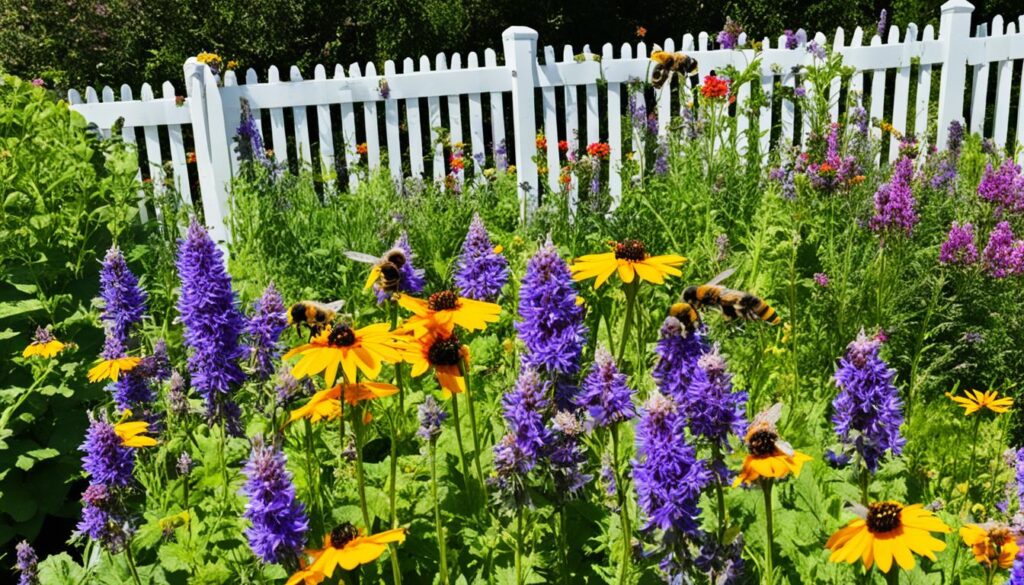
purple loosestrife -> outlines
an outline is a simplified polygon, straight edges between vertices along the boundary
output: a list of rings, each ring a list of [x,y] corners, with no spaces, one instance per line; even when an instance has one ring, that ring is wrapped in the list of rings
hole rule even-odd
[[[231,278],[225,269],[223,253],[212,240],[204,227],[193,219],[185,238],[179,241],[177,268],[181,286],[178,308],[184,328],[184,344],[191,349],[188,361],[192,387],[205,399],[208,418],[225,421],[232,433],[239,434],[238,421],[235,416],[239,411],[229,396],[246,378],[238,362],[246,353],[238,341],[247,321],[236,306],[235,295],[231,287]]]
[[[636,429],[637,458],[632,462],[639,507],[646,517],[643,532],[662,531],[662,542],[675,544],[671,548],[676,551],[687,541],[701,538],[699,502],[702,490],[711,483],[712,477],[703,460],[697,459],[693,448],[687,443],[685,431],[685,418],[671,399],[655,391],[644,405]],[[663,562],[663,568],[669,569],[682,564],[683,559],[676,558],[676,553],[670,552]]]
[[[405,253],[406,261],[400,270],[400,279],[397,291],[412,295],[418,295],[422,292],[426,283],[423,270],[415,268],[413,261],[415,257],[406,232],[402,232],[401,236],[394,242],[394,247],[399,248]],[[378,303],[382,303],[390,299],[390,293],[381,289],[378,283],[374,283],[373,287]]]
[[[117,504],[116,499],[108,488],[101,484],[90,484],[83,493],[82,499],[83,503],[82,517],[76,528],[76,532],[98,542],[111,554],[115,554],[121,551],[126,546],[129,534],[129,528],[116,508]]]
[[[824,61],[827,59],[827,53],[825,47],[816,41],[810,41],[806,46],[806,51],[812,55],[819,60]]]
[[[438,439],[442,431],[444,421],[448,418],[448,414],[435,399],[431,395],[427,395],[423,403],[418,407],[419,423],[419,427],[416,434],[425,441],[432,443]]]
[[[660,331],[660,337],[655,350],[659,358],[652,375],[661,392],[678,403],[685,403],[692,382],[697,370],[697,365],[699,358],[711,348],[700,330],[690,333],[685,330],[681,322],[670,315],[664,321]]]
[[[294,559],[305,543],[308,526],[308,520],[302,503],[296,499],[295,490],[291,475],[285,468],[286,458],[283,452],[272,444],[265,444],[261,437],[253,439],[251,456],[243,470],[247,480],[241,491],[248,499],[243,516],[252,523],[245,531],[250,547],[256,556],[267,563],[276,563]]]
[[[827,274],[818,272],[814,274],[813,278],[815,282],[819,287],[824,288],[829,288],[830,280]]]
[[[666,175],[670,169],[669,160],[669,145],[667,136],[661,136],[658,140],[655,152],[656,156],[655,162],[653,168],[654,175],[662,176]]]
[[[454,281],[463,297],[479,300],[495,300],[509,279],[508,261],[493,244],[479,215],[475,213],[462,248],[462,253],[458,260]]]
[[[594,363],[590,372],[582,383],[581,390],[575,399],[576,405],[588,412],[590,424],[596,427],[607,427],[633,418],[637,415],[632,400],[634,392],[627,384],[627,376],[619,371],[611,354],[605,347],[599,347],[595,353]]]
[[[954,221],[947,235],[947,240],[941,245],[939,260],[941,264],[967,267],[975,264],[979,258],[979,254],[975,244],[975,237],[972,223],[966,223],[962,225]]]
[[[253,314],[246,324],[245,332],[249,338],[249,347],[254,365],[254,376],[260,380],[268,380],[275,371],[275,365],[281,355],[279,338],[288,325],[286,310],[281,296],[272,283],[267,286],[261,297],[253,303]]]
[[[556,384],[556,401],[559,408],[568,409],[572,404],[572,397],[575,393],[574,380],[580,369],[581,352],[587,341],[587,329],[584,323],[585,308],[577,304],[577,293],[567,263],[560,257],[550,238],[528,262],[519,293],[519,321],[516,325],[517,332],[526,349],[522,359],[524,366],[535,370]]]
[[[733,392],[731,377],[726,368],[726,363],[716,342],[710,350],[698,359],[691,383],[684,394],[685,398],[679,405],[688,422],[689,429],[694,437],[699,437],[713,445],[721,452],[729,452],[729,437],[731,433],[742,438],[746,432],[747,422],[745,414],[747,398],[747,392]],[[729,472],[724,468],[714,470],[720,475],[720,479],[724,484]]]
[[[145,315],[147,295],[139,286],[138,279],[130,270],[120,250],[115,245],[105,254],[100,273],[100,296],[104,305],[101,316],[106,332],[105,342],[102,357],[107,360],[122,357],[139,345],[135,335]],[[127,373],[108,386],[112,391],[116,406],[120,409],[145,406],[153,401],[153,393],[141,371]]]
[[[874,196],[875,215],[870,220],[870,228],[877,232],[895,231],[910,235],[919,218],[915,209],[917,202],[913,194],[911,185],[914,173],[913,160],[906,156],[902,156],[898,161],[890,181],[879,186]]]
[[[134,455],[131,448],[123,446],[121,438],[117,435],[112,424],[102,419],[92,418],[87,432],[86,439],[79,448],[84,454],[82,461],[83,468],[90,478],[91,483],[104,485],[111,488],[128,486],[133,483]]]
[[[730,50],[739,47],[739,38],[743,31],[742,25],[727,16],[723,30],[718,33],[717,40],[721,48]]]
[[[1024,213],[1024,176],[1019,165],[1015,164],[1012,159],[1006,159],[998,169],[993,169],[991,163],[988,164],[978,188],[978,194],[980,198],[995,205],[994,215],[998,218],[1005,212]]]
[[[991,233],[982,254],[984,261],[984,267],[989,276],[999,279],[1021,273],[1024,269],[1024,241],[1014,239],[1014,234],[1008,222],[1003,221],[998,223]]]
[[[576,414],[566,411],[560,411],[552,418],[552,439],[548,451],[548,460],[555,486],[555,496],[563,500],[574,498],[578,493],[593,477],[583,472],[583,466],[587,461],[587,457],[580,445],[579,438],[584,432],[584,428]]]
[[[38,561],[36,553],[30,544],[26,541],[22,541],[16,545],[16,560],[15,569],[19,574],[19,578],[18,585],[38,585],[39,582],[37,570],[37,565]]]
[[[895,372],[878,355],[881,343],[878,339],[868,338],[862,330],[854,341],[849,344],[846,355],[841,359],[834,378],[840,392],[833,402],[834,413],[831,419],[841,443],[852,446],[860,456],[869,472],[874,473],[887,452],[894,456],[900,454],[905,441],[900,435],[900,427],[903,422],[902,403],[897,389],[893,383]]]

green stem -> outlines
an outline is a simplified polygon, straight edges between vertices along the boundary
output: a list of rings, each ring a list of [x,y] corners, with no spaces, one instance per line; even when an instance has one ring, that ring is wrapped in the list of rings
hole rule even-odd
[[[716,498],[719,524],[717,537],[720,544],[724,544],[724,537],[727,524],[726,517],[726,511],[723,487],[720,480],[716,477],[715,486]],[[712,460],[717,464],[722,463],[721,451],[718,445],[714,444],[712,447]]]
[[[485,505],[487,501],[487,488],[480,461],[481,445],[478,434],[474,402],[470,376],[470,371],[469,364],[464,360],[459,363],[460,372],[463,376],[466,386],[466,395],[469,412],[471,427],[471,433],[473,441],[473,452],[474,466],[481,485],[481,488]]]
[[[397,469],[397,422],[394,417],[391,417],[390,479],[389,488],[390,519],[392,528],[398,528],[396,491]],[[400,585],[402,581],[400,565],[397,550],[397,546],[394,542],[389,545],[394,584]]]
[[[437,487],[436,442],[431,440],[430,447],[430,466],[431,464],[432,496],[434,505],[435,523],[436,528],[440,560],[440,581],[442,585],[447,585],[448,579],[446,545],[446,540],[441,513]]]
[[[634,316],[636,295],[638,286],[637,276],[635,276],[633,282],[622,286],[626,296],[626,311],[622,337],[620,340],[620,345],[617,360],[619,367],[622,367],[622,363],[629,337],[632,331]]]
[[[405,411],[404,406],[404,387],[401,369],[401,362],[394,365],[396,384],[399,390],[399,411],[404,415]],[[396,330],[398,318],[398,306],[397,301],[391,300],[390,303],[390,326],[391,330]]]
[[[125,548],[125,553],[128,565],[134,581],[135,585],[142,585],[140,577],[138,573],[131,547],[130,541]]]
[[[312,434],[312,426],[309,419],[304,419],[304,438],[306,454],[305,461],[306,465],[307,483],[309,494],[309,501],[312,508],[312,517],[322,522],[322,518],[320,514],[319,497],[319,492],[315,485],[319,483],[314,474],[313,467],[314,452]]]
[[[355,436],[356,466],[357,485],[361,512],[366,530],[368,534],[372,531],[368,510],[365,488],[365,481],[363,465],[363,459],[362,422],[361,418],[362,414],[362,407],[356,407],[352,409],[354,419],[352,424]]]
[[[567,531],[568,527],[567,518],[567,511],[564,505],[558,509],[559,525],[559,551],[561,563],[561,582],[566,585],[570,582],[571,574],[568,558],[568,540]]]
[[[453,395],[451,400],[452,406],[454,427],[456,435],[457,444],[460,458],[460,462],[463,474],[463,480],[468,489],[470,478],[462,437],[460,416],[459,413],[457,395]]]
[[[632,554],[631,543],[631,531],[624,480],[624,476],[620,473],[618,424],[614,424],[610,427],[612,442],[612,456],[613,472],[615,476],[617,500],[619,506],[622,537],[622,556],[618,580],[621,585],[626,583]]]
[[[761,479],[761,485],[764,498],[766,535],[765,556],[765,572],[763,582],[767,585],[772,585],[774,576],[773,565],[773,555],[774,541],[773,526],[772,503],[772,491],[773,481],[770,479]]]
[[[522,560],[523,536],[523,529],[522,506],[516,508],[516,520],[517,524],[515,554],[514,560],[516,579],[517,585],[523,585]]]
[[[866,507],[869,505],[869,489],[870,475],[866,465],[865,465],[861,472],[859,480],[861,491],[861,504]]]
[[[972,432],[972,445],[967,478],[967,487],[964,496],[964,505],[963,510],[966,510],[970,503],[970,496],[974,478],[973,474],[976,460],[976,453],[978,441],[979,429],[981,421],[981,413],[976,413],[975,421]]]

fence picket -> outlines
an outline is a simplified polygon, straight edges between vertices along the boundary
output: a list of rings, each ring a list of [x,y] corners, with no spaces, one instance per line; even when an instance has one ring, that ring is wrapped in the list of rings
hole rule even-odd
[[[446,174],[444,159],[444,146],[440,139],[440,130],[443,125],[439,98],[431,95],[428,99],[428,107],[431,150],[433,151],[432,174],[435,181],[442,182]],[[437,53],[435,60],[435,71],[441,71],[448,70],[444,53]]]
[[[558,193],[560,189],[560,181],[561,165],[558,146],[559,138],[558,129],[557,106],[555,88],[553,86],[541,88],[545,138],[548,142],[546,153],[547,180],[549,189],[553,193]],[[554,48],[547,45],[544,49],[545,65],[556,65]]]
[[[766,163],[769,159],[772,130],[772,105],[775,76],[770,68],[761,67],[760,78],[761,90],[765,96],[765,104],[760,108],[758,120],[758,124],[760,135],[760,145],[762,162]],[[764,50],[770,49],[770,39],[766,36],[763,41]],[[780,42],[778,46],[785,47],[784,42]]]
[[[180,124],[167,124],[172,170],[172,178],[174,187],[181,197],[182,203],[188,206],[192,204],[191,187],[189,183],[187,160],[184,144],[182,129]],[[162,85],[162,98],[166,100],[175,100],[175,89],[169,81]],[[130,88],[128,100],[124,99],[124,91],[128,86],[122,86],[122,101],[130,101]]]
[[[149,214],[146,205],[146,193],[144,189],[140,187],[138,194],[138,203],[140,222],[147,223]],[[136,135],[135,128],[126,124],[122,126],[121,135],[124,142],[136,147]],[[133,95],[130,86],[124,84],[121,88],[121,102],[129,102],[133,101]],[[141,187],[142,182],[141,167],[136,167],[136,179]],[[73,99],[78,99],[80,104],[80,98],[76,91],[74,98],[69,93],[69,98]]]
[[[884,116],[884,111],[886,88],[886,71],[883,69],[874,69],[872,75],[870,105],[870,115],[871,119],[883,120]],[[871,39],[871,47],[878,47],[882,45],[881,40],[876,34]],[[872,125],[872,132],[875,139],[877,140],[881,139],[881,129]],[[879,161],[880,153],[876,153],[875,158],[876,165]]]
[[[864,91],[864,73],[858,70],[852,76],[850,82],[850,91],[859,93],[861,97],[860,103],[866,106],[863,93]],[[859,48],[863,46],[863,29],[860,27],[855,27],[853,35],[849,47],[855,49]]]
[[[985,118],[985,112],[987,104],[989,72],[989,63],[986,61],[973,66],[973,73],[972,92],[969,128],[971,133],[983,133]],[[976,30],[976,37],[988,37],[988,23],[981,23]]]
[[[589,83],[585,85],[586,105],[586,126],[587,130],[586,139],[587,144],[598,142],[600,141],[600,119],[598,89],[595,78],[595,83]],[[601,64],[593,60],[594,56],[588,44],[582,48],[586,64],[597,63],[600,68]]]
[[[413,178],[422,179],[424,172],[424,154],[422,140],[420,98],[415,97],[405,99],[407,128],[408,126],[410,167]],[[411,58],[406,58],[403,62],[403,74],[411,74],[415,72],[415,64]],[[429,62],[424,60],[420,63],[426,67],[421,67],[421,71],[429,71]]]
[[[308,118],[305,105],[293,107],[292,110],[295,133],[296,155],[299,162],[300,168],[312,164],[312,148],[308,124]],[[300,81],[303,79],[298,67],[293,65],[290,69],[290,80],[293,82]]]
[[[485,141],[483,125],[483,117],[482,98],[480,93],[470,93],[467,98],[468,104],[470,131],[470,147],[474,164],[474,183],[483,183],[483,173],[485,162]],[[474,52],[469,52],[467,59],[467,69],[474,70],[479,68],[478,55]]]
[[[381,156],[379,129],[378,109],[376,100],[370,100],[363,103],[364,125],[365,138],[367,149],[368,169],[372,171],[380,168]],[[372,82],[377,76],[375,65],[369,61],[366,65],[364,78]],[[355,78],[360,77],[358,64],[353,63],[350,67],[350,77]]]
[[[610,174],[609,179],[609,188],[611,199],[611,209],[617,208],[621,200],[622,184],[620,172],[622,156],[621,99],[622,101],[621,83],[615,82],[609,82],[607,87],[608,123],[608,140],[610,148],[609,161]],[[602,51],[602,63],[610,63],[614,58],[614,51],[611,44],[604,44]],[[628,44],[623,46],[623,59],[630,52]]]
[[[353,104],[349,102],[342,102],[340,106],[342,129],[342,146],[344,153],[349,184],[349,190],[353,193],[359,186],[359,175],[356,171],[362,157],[356,151],[358,139],[356,131],[355,113]],[[347,79],[344,67],[338,63],[335,68],[335,79]]]
[[[893,126],[902,132],[907,133],[907,110],[909,102],[909,93],[911,72],[910,57],[913,43],[915,43],[917,34],[916,25],[909,24],[902,44],[899,44],[899,28],[894,23],[889,30],[888,44],[897,46],[903,53],[906,66],[897,69],[893,97],[893,107],[892,122]],[[894,161],[899,153],[898,140],[895,135],[890,135],[889,158],[890,162]]]
[[[321,171],[326,183],[330,186],[334,186],[335,153],[333,141],[333,128],[331,117],[330,104],[321,104],[316,107],[317,117],[318,137]],[[322,82],[327,80],[325,66],[317,64],[314,70],[314,80]]]
[[[918,79],[916,91],[915,118],[913,128],[913,132],[923,138],[927,130],[930,100],[931,85],[932,65],[927,63],[923,63],[919,66],[918,75]],[[934,28],[930,25],[925,27],[922,36],[922,42],[934,40]]]
[[[378,83],[377,95],[384,101],[386,139],[388,151],[387,156],[390,174],[396,185],[400,185],[403,179],[401,151],[401,142],[399,122],[399,102],[390,98],[390,84],[388,80],[395,77],[396,73],[395,65],[392,60],[386,60],[384,67],[384,75]]]
[[[672,105],[672,85],[671,80],[659,90],[655,91],[657,119],[658,121],[658,136],[667,136],[669,127],[671,123]],[[674,40],[671,38],[666,38],[664,46],[664,50],[668,52],[675,52]],[[672,76],[678,78],[677,81],[681,92],[685,86],[686,82],[684,75]]]
[[[1008,133],[1013,66],[1014,62],[1010,60],[1005,60],[998,63],[997,70],[997,77],[996,96],[994,106],[994,126],[992,136],[997,146],[1005,148]],[[997,37],[1005,35],[1013,35],[1017,32],[1014,23],[1008,22],[1004,30],[1002,17],[997,15],[992,22],[993,36]]]
[[[287,166],[288,160],[287,131],[286,132],[284,113],[282,108],[271,108],[270,111],[272,143],[275,161],[284,166]],[[268,70],[268,84],[280,84],[279,72],[276,66],[270,66]]]
[[[489,95],[491,118],[492,154],[497,164],[499,157],[504,155],[499,153],[499,148],[503,153],[507,153],[507,145],[505,144],[504,103],[503,94],[499,92],[491,92]],[[489,48],[485,50],[485,66],[489,68],[497,66],[496,52]]]
[[[162,165],[162,156],[157,126],[147,125],[143,127],[150,181],[154,193],[162,193],[164,189],[163,183],[164,177]],[[139,101],[148,102],[155,100],[152,88],[148,83],[144,83],[141,88]],[[110,101],[113,101],[113,91],[108,87],[104,87],[104,98],[106,98],[109,90]],[[156,209],[157,218],[160,219],[160,210]]]

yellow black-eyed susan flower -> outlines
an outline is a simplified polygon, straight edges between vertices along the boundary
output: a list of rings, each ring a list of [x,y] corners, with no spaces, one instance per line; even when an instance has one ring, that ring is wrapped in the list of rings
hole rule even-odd
[[[631,239],[612,243],[613,251],[605,253],[580,256],[575,260],[570,268],[573,274],[573,279],[579,281],[595,278],[594,289],[600,288],[616,271],[623,283],[630,284],[637,278],[654,284],[663,284],[666,276],[680,276],[681,272],[677,267],[687,261],[685,257],[673,254],[650,256],[641,240]]]
[[[121,373],[131,371],[141,362],[141,358],[130,356],[116,357],[118,358],[105,359],[101,361],[88,371],[87,377],[90,382],[97,382],[106,380],[117,381]]]
[[[420,299],[404,295],[398,295],[397,303],[414,314],[400,329],[419,337],[423,336],[430,330],[440,330],[450,335],[456,325],[470,331],[485,330],[488,323],[498,322],[501,308],[498,304],[458,296],[455,292],[447,290],[434,293],[426,299]]]
[[[920,504],[906,505],[894,501],[872,502],[868,507],[858,506],[854,510],[858,517],[833,534],[826,543],[826,548],[832,550],[829,561],[853,563],[860,559],[868,570],[876,563],[882,572],[889,573],[894,559],[901,568],[909,570],[915,566],[915,554],[935,560],[935,553],[944,550],[946,546],[944,541],[934,538],[931,533],[948,533],[952,530],[931,512],[923,508]]]
[[[466,383],[459,366],[464,360],[468,366],[469,356],[469,348],[461,343],[455,335],[446,333],[442,330],[429,330],[421,337],[408,340],[404,356],[405,361],[411,365],[411,375],[416,378],[432,368],[441,387],[442,397],[448,399],[453,394],[466,392]]]
[[[975,560],[986,567],[991,567],[995,564],[1002,568],[1007,569],[1011,567],[1020,548],[1010,528],[1004,524],[992,522],[983,524],[969,524],[960,528],[959,533],[965,544],[971,547]]]
[[[311,563],[291,576],[285,585],[296,585],[300,583],[311,585],[319,583],[326,578],[331,578],[338,567],[349,571],[359,566],[373,562],[379,558],[391,543],[403,542],[406,537],[406,528],[400,528],[389,530],[371,536],[362,536],[357,528],[348,522],[337,527],[324,537],[324,544],[322,550],[306,552],[314,558]]]
[[[983,409],[987,409],[998,414],[1006,413],[1013,404],[1013,397],[1004,397],[1000,398],[996,390],[981,391],[977,390],[967,390],[964,396],[956,396],[947,392],[946,396],[960,407],[964,408],[964,412],[965,416],[973,414]]]
[[[798,477],[804,464],[812,459],[810,456],[795,450],[786,442],[781,439],[775,426],[781,415],[782,404],[777,403],[756,416],[749,427],[744,440],[748,451],[740,471],[733,483],[734,487],[742,483],[751,484],[762,478],[775,479],[783,479],[791,473]]]
[[[153,446],[157,445],[158,441],[154,438],[143,434],[150,432],[149,423],[145,421],[126,421],[118,423],[114,427],[114,431],[122,441],[122,445],[126,447],[137,448]],[[131,411],[125,411],[125,418],[130,417]]]
[[[33,340],[24,350],[22,355],[26,358],[36,356],[42,357],[48,359],[52,358],[65,349],[68,346],[55,338],[48,328],[37,327]]]
[[[398,342],[387,324],[374,324],[356,330],[345,324],[326,327],[307,343],[292,349],[283,356],[284,361],[296,356],[302,356],[291,371],[292,375],[297,379],[323,373],[327,387],[333,387],[340,365],[347,383],[355,383],[357,371],[361,371],[365,378],[373,379],[380,373],[383,363],[396,363],[402,360]]]
[[[338,384],[328,389],[315,393],[305,405],[292,411],[288,423],[305,418],[314,423],[324,419],[333,420],[340,416],[342,411],[340,401],[343,395],[346,403],[353,405],[363,401],[390,396],[395,394],[399,391],[397,387],[390,384],[375,382],[364,381],[354,384]]]

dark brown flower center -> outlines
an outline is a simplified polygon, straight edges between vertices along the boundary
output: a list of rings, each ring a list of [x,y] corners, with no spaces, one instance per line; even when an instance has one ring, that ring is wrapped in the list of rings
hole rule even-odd
[[[333,529],[330,534],[330,543],[333,548],[340,549],[344,547],[348,543],[359,536],[358,530],[353,524],[346,522]]]
[[[634,239],[629,239],[615,243],[615,250],[614,254],[617,259],[623,259],[631,261],[638,262],[645,260],[647,256],[646,250],[644,245],[641,241]]]
[[[339,325],[332,330],[328,336],[328,344],[337,347],[347,347],[356,343],[356,336],[352,328],[347,325]]]
[[[868,530],[873,533],[877,534],[890,532],[896,529],[900,526],[900,514],[903,508],[901,504],[894,502],[877,502],[869,505],[868,513],[866,521]]]
[[[437,339],[431,346],[428,351],[428,359],[432,365],[439,366],[453,366],[458,364],[461,359],[461,345],[459,340],[453,336],[447,339]]]
[[[748,449],[750,453],[755,456],[762,457],[773,455],[776,451],[776,441],[778,437],[777,433],[769,430],[760,430],[754,432],[750,437],[748,441]]]
[[[997,526],[988,530],[988,536],[993,545],[1002,547],[1013,540],[1013,533],[1005,526]]]
[[[430,310],[437,311],[451,310],[457,308],[458,298],[455,292],[448,290],[435,293],[431,295],[428,300],[428,307]]]

